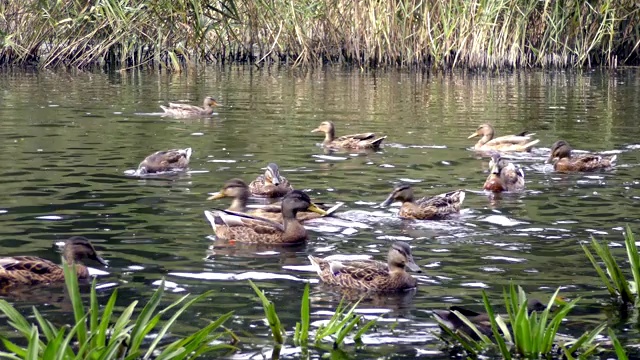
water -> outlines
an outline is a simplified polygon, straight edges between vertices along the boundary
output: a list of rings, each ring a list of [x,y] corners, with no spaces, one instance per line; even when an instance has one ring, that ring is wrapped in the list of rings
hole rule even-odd
[[[333,70],[310,72],[259,70],[246,67],[184,75],[8,72],[0,74],[0,123],[1,145],[0,240],[4,255],[35,255],[58,261],[53,243],[77,234],[89,237],[109,263],[108,274],[98,278],[104,303],[115,283],[120,287],[120,310],[133,299],[147,299],[164,276],[170,284],[167,301],[213,289],[214,295],[187,313],[177,331],[190,331],[231,310],[236,316],[227,326],[241,335],[240,351],[226,356],[241,359],[268,357],[271,342],[260,304],[246,281],[253,278],[275,303],[286,329],[292,330],[299,315],[299,301],[306,281],[311,281],[312,321],[327,320],[340,299],[340,291],[317,283],[315,274],[309,271],[307,255],[366,254],[382,260],[392,240],[409,241],[416,261],[423,269],[416,293],[371,297],[362,302],[359,309],[368,316],[384,315],[378,330],[365,337],[366,348],[356,354],[350,346],[347,351],[362,359],[386,354],[387,358],[448,357],[429,311],[460,303],[479,309],[482,288],[497,302],[504,286],[514,281],[545,302],[558,286],[567,298],[583,297],[580,307],[569,317],[562,332],[577,335],[607,320],[624,339],[637,339],[637,330],[612,315],[607,295],[579,245],[593,236],[621,244],[623,227],[628,223],[637,231],[639,174],[637,115],[640,111],[640,78],[635,70],[606,73],[533,72],[490,76],[434,76],[394,72],[368,73]],[[226,201],[208,202],[204,199],[232,176],[252,181],[268,162],[277,162],[293,186],[324,202],[345,201],[337,218],[309,223],[310,237],[306,245],[292,248],[231,246],[216,241],[202,211],[229,205]],[[490,197],[481,190],[488,171],[488,160],[469,150],[475,142],[466,138],[483,122],[492,122],[498,135],[530,130],[537,132],[541,146],[531,154],[512,156],[526,171],[527,189],[524,193]],[[398,181],[412,181],[419,196],[461,188],[468,192],[460,217],[443,222],[408,222],[392,217],[397,208],[377,208]],[[617,152],[620,166],[608,173],[561,175],[543,164],[551,144],[561,137],[580,150]],[[323,137],[309,132],[323,120],[335,121],[339,134],[374,131],[388,136],[382,151],[363,155],[348,152],[326,155],[318,145]],[[155,150],[191,146],[194,150],[190,173],[166,178],[136,179],[124,174]],[[181,99],[199,104],[205,95],[212,95],[224,104],[212,118],[175,120],[147,114],[157,112],[160,104]],[[69,314],[59,287],[27,299],[9,299],[27,313],[33,304],[59,323]],[[283,357],[296,357],[297,349],[285,347]],[[617,245],[612,251],[622,259],[623,248]]]

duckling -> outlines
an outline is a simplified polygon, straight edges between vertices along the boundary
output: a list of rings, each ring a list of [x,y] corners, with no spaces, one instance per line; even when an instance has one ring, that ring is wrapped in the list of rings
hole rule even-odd
[[[322,144],[325,148],[336,149],[342,148],[351,149],[378,149],[386,136],[376,138],[375,133],[367,133],[346,135],[336,138],[335,135],[335,127],[332,121],[324,121],[315,129],[310,132],[325,132],[325,138]]]
[[[231,205],[227,210],[245,213],[255,216],[268,219],[282,224],[283,218],[281,204],[270,204],[257,209],[248,210],[247,205],[250,194],[249,188],[243,180],[239,179],[231,179],[226,182],[220,191],[207,198],[207,200],[215,200],[229,197],[233,199]],[[318,213],[310,211],[299,211],[295,217],[300,221],[304,221],[323,217]],[[327,216],[334,212],[339,206],[335,206],[327,211]]]
[[[452,306],[447,310],[434,310],[433,314],[441,327],[446,327],[454,332],[459,331],[464,333],[475,340],[480,340],[479,336],[452,311],[457,311],[463,315],[484,335],[489,337],[493,335],[490,319],[488,313],[480,313],[458,306]],[[527,310],[530,315],[535,311],[540,312],[546,310],[546,305],[536,299],[529,299],[527,303]],[[565,301],[559,296],[553,301],[560,303]]]
[[[160,151],[154,153],[146,157],[139,165],[134,175],[141,175],[166,172],[171,171],[183,171],[187,169],[192,152],[192,148],[186,148],[184,149],[175,149]]]
[[[606,157],[593,154],[584,154],[574,157],[571,153],[572,150],[569,144],[563,140],[557,140],[551,148],[551,153],[545,163],[553,163],[555,170],[561,172],[584,172],[608,169],[615,165],[617,159],[617,155]]]
[[[169,106],[160,106],[164,111],[166,115],[170,115],[178,117],[203,116],[207,116],[212,114],[214,110],[213,108],[219,105],[213,97],[208,96],[203,99],[203,107],[196,106],[187,104],[175,103],[169,103]]]
[[[407,243],[399,241],[393,243],[388,253],[387,263],[371,260],[336,261],[310,256],[308,258],[322,281],[331,285],[335,285],[345,288],[358,289],[376,292],[387,292],[407,290],[417,287],[417,280],[407,273],[407,269],[414,272],[421,272],[420,268],[413,260],[410,247]]]
[[[406,184],[400,184],[394,188],[394,190],[380,206],[387,206],[396,201],[401,201],[402,205],[399,212],[399,216],[404,218],[422,220],[429,220],[444,219],[454,213],[458,213],[465,198],[465,192],[461,190],[453,191],[429,197],[424,197],[415,201],[412,188]]]
[[[526,131],[515,135],[508,135],[494,138],[494,128],[489,124],[483,124],[478,127],[476,131],[468,137],[469,139],[482,134],[482,138],[474,145],[475,150],[483,151],[494,150],[509,152],[509,151],[520,152],[530,151],[532,147],[540,141],[539,139],[533,140],[533,142],[531,137],[536,133],[527,133]]]
[[[296,218],[298,212],[305,210],[312,211],[324,216],[326,212],[311,202],[310,198],[302,191],[295,190],[283,197],[281,208],[283,219],[282,223],[275,222],[268,219],[243,213],[224,210],[220,210],[215,212],[205,211],[205,215],[210,222],[217,237],[224,240],[233,240],[237,242],[265,244],[297,244],[303,242],[307,239],[307,233],[305,228]]]
[[[48,260],[32,256],[16,256],[0,258],[0,289],[5,289],[9,287],[23,285],[32,285],[64,281],[64,272],[63,267]],[[76,270],[78,279],[87,279],[89,276],[88,268],[82,263],[87,259],[95,261],[105,266],[107,265],[106,261],[99,256],[91,243],[86,238],[79,236],[74,236],[67,240],[64,247],[63,256],[67,263],[76,265]]]
[[[267,197],[272,198],[281,197],[294,190],[287,179],[279,174],[279,168],[277,164],[273,163],[269,163],[264,174],[259,176],[248,185],[252,195],[262,197]]]
[[[502,158],[499,153],[494,153],[490,162],[490,173],[483,186],[484,189],[494,192],[513,191],[520,191],[524,189],[525,183],[524,173],[522,169]]]

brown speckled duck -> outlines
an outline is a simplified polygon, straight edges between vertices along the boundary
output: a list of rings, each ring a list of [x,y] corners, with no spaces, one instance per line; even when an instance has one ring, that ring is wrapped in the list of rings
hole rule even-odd
[[[63,267],[49,260],[32,256],[14,256],[8,257],[0,258],[0,288],[3,289],[14,286],[43,284],[64,281],[64,274]],[[63,255],[67,263],[76,265],[77,274],[79,279],[87,279],[89,276],[88,268],[82,263],[86,260],[92,260],[106,266],[108,264],[97,253],[94,247],[86,238],[79,236],[74,236],[66,241],[64,248]]]
[[[178,117],[205,116],[211,115],[214,111],[214,107],[219,105],[213,97],[208,96],[204,98],[202,107],[187,104],[175,103],[171,103],[167,106],[159,106],[164,110],[165,114]]]
[[[452,191],[431,197],[424,197],[415,201],[412,188],[406,184],[401,184],[395,187],[393,191],[380,206],[387,206],[396,201],[403,202],[398,215],[404,218],[422,220],[427,220],[446,219],[450,214],[458,213],[465,197],[465,192],[461,190]]]
[[[239,179],[231,179],[226,182],[220,191],[207,198],[207,200],[215,200],[228,197],[233,199],[231,205],[227,210],[246,213],[255,216],[268,219],[279,223],[283,222],[282,208],[280,204],[274,204],[266,205],[256,209],[248,209],[247,205],[250,194],[249,188],[243,180]],[[296,218],[299,222],[318,218],[324,216],[316,212],[310,211],[297,211]],[[328,210],[326,216],[332,213],[340,206],[335,206]]]
[[[175,149],[160,151],[154,153],[146,157],[139,165],[134,175],[141,175],[159,173],[173,171],[183,171],[188,167],[189,161],[192,154],[192,148],[186,148],[184,149]]]
[[[484,151],[494,150],[508,152],[521,152],[530,151],[532,147],[540,141],[540,139],[532,140],[533,133],[522,132],[522,133],[515,135],[508,135],[494,138],[494,128],[489,124],[483,124],[478,127],[476,131],[468,137],[469,139],[477,136],[482,135],[481,139],[474,146],[475,150]]]
[[[608,157],[592,154],[583,154],[576,156],[572,156],[571,152],[572,150],[569,144],[563,140],[558,140],[553,144],[547,163],[553,163],[555,170],[561,172],[587,172],[608,169],[615,165],[617,159],[617,155],[615,155]]]
[[[215,212],[205,211],[205,215],[211,224],[217,237],[223,240],[227,240],[246,243],[265,244],[297,244],[306,241],[307,237],[306,229],[296,218],[297,212],[305,210],[316,212],[326,216],[326,212],[311,202],[310,198],[302,191],[295,190],[283,197],[281,208],[283,219],[282,223],[275,222],[268,219],[228,210],[219,210]]]
[[[322,281],[331,285],[336,285],[344,288],[357,289],[376,292],[388,292],[408,290],[417,287],[417,280],[407,273],[407,269],[414,272],[421,272],[420,268],[413,260],[410,247],[407,243],[398,241],[392,244],[388,254],[387,263],[374,260],[364,260],[342,261],[332,260],[309,256],[310,261]]]
[[[524,189],[525,183],[524,173],[522,169],[502,158],[499,153],[494,153],[490,162],[490,173],[483,186],[484,189],[494,192],[515,191],[520,191]]]
[[[334,149],[338,149],[342,148],[349,149],[372,149],[374,150],[379,148],[386,136],[376,138],[375,133],[366,133],[346,135],[335,138],[335,127],[332,121],[324,121],[315,129],[311,132],[325,132],[325,138],[322,144],[325,148]]]
[[[278,165],[274,163],[269,163],[267,166],[264,174],[259,176],[249,184],[249,189],[252,195],[260,197],[276,198],[284,196],[288,193],[293,190],[293,189],[288,180],[284,177],[280,175]]]

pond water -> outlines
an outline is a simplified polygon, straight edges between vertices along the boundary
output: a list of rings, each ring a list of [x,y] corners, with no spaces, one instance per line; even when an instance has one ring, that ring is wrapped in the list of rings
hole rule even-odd
[[[253,279],[274,303],[286,328],[291,331],[299,317],[299,301],[306,281],[311,281],[312,321],[327,320],[340,301],[341,291],[319,284],[308,266],[307,255],[366,254],[383,260],[392,240],[407,240],[423,273],[416,275],[420,287],[412,294],[366,298],[358,308],[369,317],[384,315],[377,330],[364,337],[365,349],[346,351],[357,358],[413,358],[420,357],[449,358],[430,310],[461,304],[479,310],[483,288],[495,302],[501,299],[503,287],[513,280],[533,296],[546,301],[558,286],[566,298],[583,297],[578,308],[567,319],[561,332],[578,335],[608,320],[625,342],[636,343],[637,327],[618,318],[597,276],[579,245],[593,236],[613,242],[613,251],[623,261],[622,230],[627,223],[637,230],[639,195],[640,78],[636,70],[578,73],[545,71],[488,76],[461,74],[434,76],[413,73],[344,71],[337,69],[309,72],[241,67],[226,69],[212,69],[196,74],[164,75],[142,72],[119,73],[9,72],[0,73],[0,122],[1,146],[0,241],[3,255],[36,255],[59,261],[54,244],[76,234],[88,237],[109,262],[108,275],[99,276],[104,303],[113,285],[119,286],[121,310],[133,299],[147,299],[163,276],[170,284],[167,302],[187,293],[198,294],[213,288],[215,295],[185,314],[178,330],[190,331],[231,310],[235,315],[228,327],[240,335],[239,351],[225,356],[240,359],[268,357],[272,344],[261,306],[246,279]],[[216,240],[202,212],[213,207],[226,208],[228,201],[206,201],[207,194],[219,190],[225,180],[238,176],[248,182],[261,173],[268,162],[276,162],[294,187],[323,202],[345,202],[336,217],[307,223],[310,234],[307,244],[295,248],[228,246]],[[527,188],[523,193],[492,197],[481,190],[488,171],[488,159],[471,150],[475,140],[466,138],[485,121],[494,125],[498,136],[528,130],[536,132],[541,145],[530,154],[511,156],[526,172]],[[467,192],[461,215],[448,221],[401,221],[394,216],[397,206],[386,209],[377,207],[399,181],[410,181],[418,195],[431,195],[460,188]],[[611,172],[568,175],[556,174],[544,161],[554,140],[566,139],[576,149],[617,154],[619,166]],[[338,134],[374,131],[388,136],[380,152],[361,154],[348,152],[326,155],[319,145],[323,136],[309,132],[325,119],[335,122]],[[168,178],[140,179],[124,175],[152,151],[192,146],[191,172]],[[209,94],[224,104],[209,118],[174,119],[151,115],[167,102],[180,100],[199,104]],[[57,287],[42,295],[7,299],[26,312],[34,304],[51,318],[61,322],[70,314]],[[282,357],[297,357],[297,349],[286,347]]]

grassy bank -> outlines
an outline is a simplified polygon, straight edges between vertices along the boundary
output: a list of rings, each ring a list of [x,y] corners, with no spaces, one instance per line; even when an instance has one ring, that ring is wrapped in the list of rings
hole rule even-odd
[[[640,61],[640,11],[633,0],[556,1],[524,0],[478,0],[474,1],[402,0],[379,1],[321,0],[286,1],[282,0],[149,0],[88,0],[57,1],[26,0],[22,1],[0,1],[0,65],[24,64],[48,67],[59,65],[85,67],[100,65],[118,69],[136,66],[164,67],[173,70],[180,70],[195,64],[218,62],[281,63],[310,66],[329,62],[366,67],[392,66],[399,67],[494,69],[504,68],[637,65]]]

